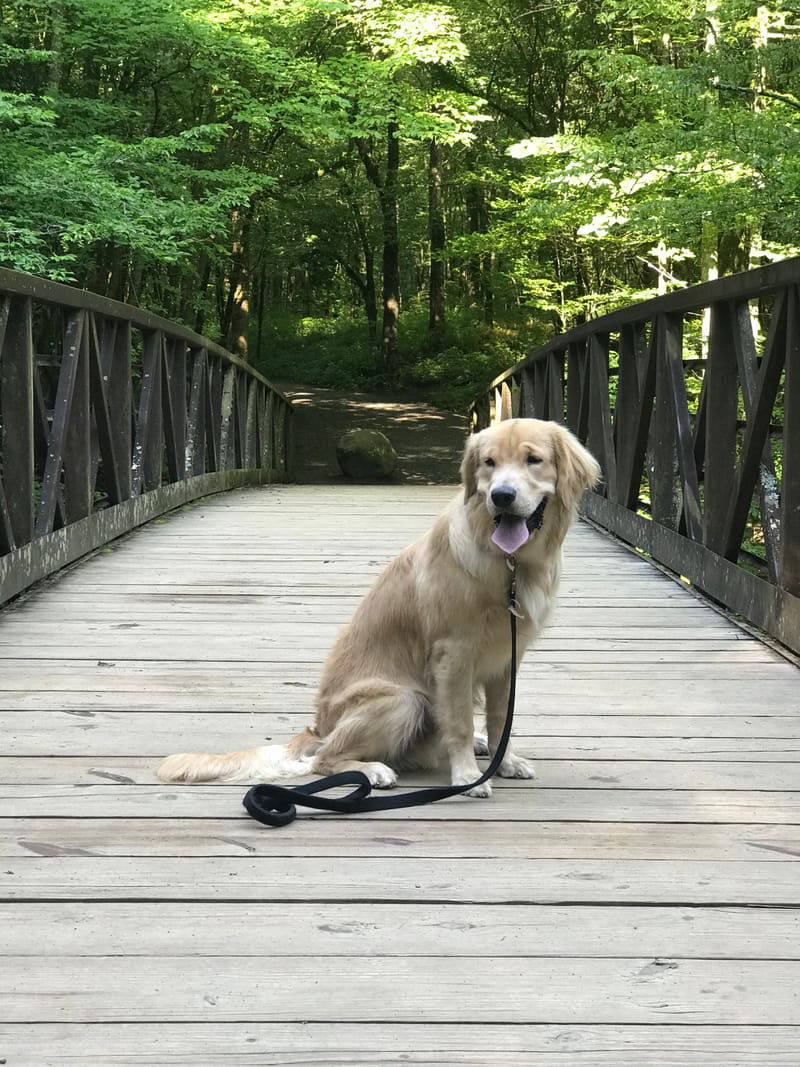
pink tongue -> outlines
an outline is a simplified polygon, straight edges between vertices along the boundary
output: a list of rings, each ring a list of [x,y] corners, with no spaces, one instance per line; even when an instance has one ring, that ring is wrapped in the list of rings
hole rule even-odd
[[[492,536],[492,541],[504,552],[509,555],[513,554],[529,540],[529,533],[525,518],[504,514]]]

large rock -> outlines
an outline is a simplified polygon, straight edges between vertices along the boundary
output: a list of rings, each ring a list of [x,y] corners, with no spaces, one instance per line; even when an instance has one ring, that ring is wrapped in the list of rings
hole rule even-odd
[[[382,432],[366,429],[353,429],[342,435],[337,444],[336,451],[338,462],[345,475],[352,478],[367,480],[372,479],[384,479],[390,477],[397,467],[397,457],[395,451],[388,438]]]

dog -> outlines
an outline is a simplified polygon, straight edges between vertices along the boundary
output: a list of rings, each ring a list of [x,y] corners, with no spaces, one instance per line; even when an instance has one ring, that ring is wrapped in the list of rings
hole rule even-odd
[[[469,437],[461,464],[462,490],[423,537],[404,550],[384,569],[336,641],[324,665],[316,701],[316,720],[285,745],[259,747],[222,755],[187,753],[168,756],[156,770],[161,780],[189,782],[266,780],[352,770],[362,770],[376,788],[392,788],[400,769],[431,767],[448,758],[452,785],[466,785],[480,777],[475,755],[493,755],[503,729],[510,681],[508,605],[510,578],[508,557],[515,556],[518,617],[517,662],[544,627],[556,594],[561,566],[561,547],[582,493],[597,484],[601,470],[593,457],[567,429],[554,422],[511,418]],[[509,778],[533,778],[533,768],[509,747],[496,773]],[[483,701],[487,739],[474,735],[474,708]],[[492,795],[488,781],[468,792],[477,798]]]

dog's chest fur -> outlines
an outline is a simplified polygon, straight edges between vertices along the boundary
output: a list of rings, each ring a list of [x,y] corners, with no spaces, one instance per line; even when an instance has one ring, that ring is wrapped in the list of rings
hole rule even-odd
[[[448,533],[449,546],[454,563],[470,579],[461,588],[464,601],[458,614],[459,628],[466,631],[465,640],[475,650],[474,669],[477,680],[498,675],[507,668],[509,657],[509,626],[508,603],[512,575],[506,559],[491,547],[488,551],[474,535],[467,509],[457,505],[449,514]],[[517,628],[520,654],[536,639],[546,622],[556,594],[560,570],[560,551],[542,555],[534,542],[518,556],[516,572],[516,598],[520,613]]]

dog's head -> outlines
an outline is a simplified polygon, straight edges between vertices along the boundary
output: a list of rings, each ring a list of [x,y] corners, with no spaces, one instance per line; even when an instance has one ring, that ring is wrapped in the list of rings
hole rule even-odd
[[[491,540],[507,554],[517,552],[543,523],[547,502],[552,499],[558,503],[568,525],[581,494],[598,483],[601,470],[592,456],[568,430],[556,423],[530,419],[512,419],[497,424],[469,437],[460,469],[466,502],[476,496],[484,503],[489,516],[496,526]]]

